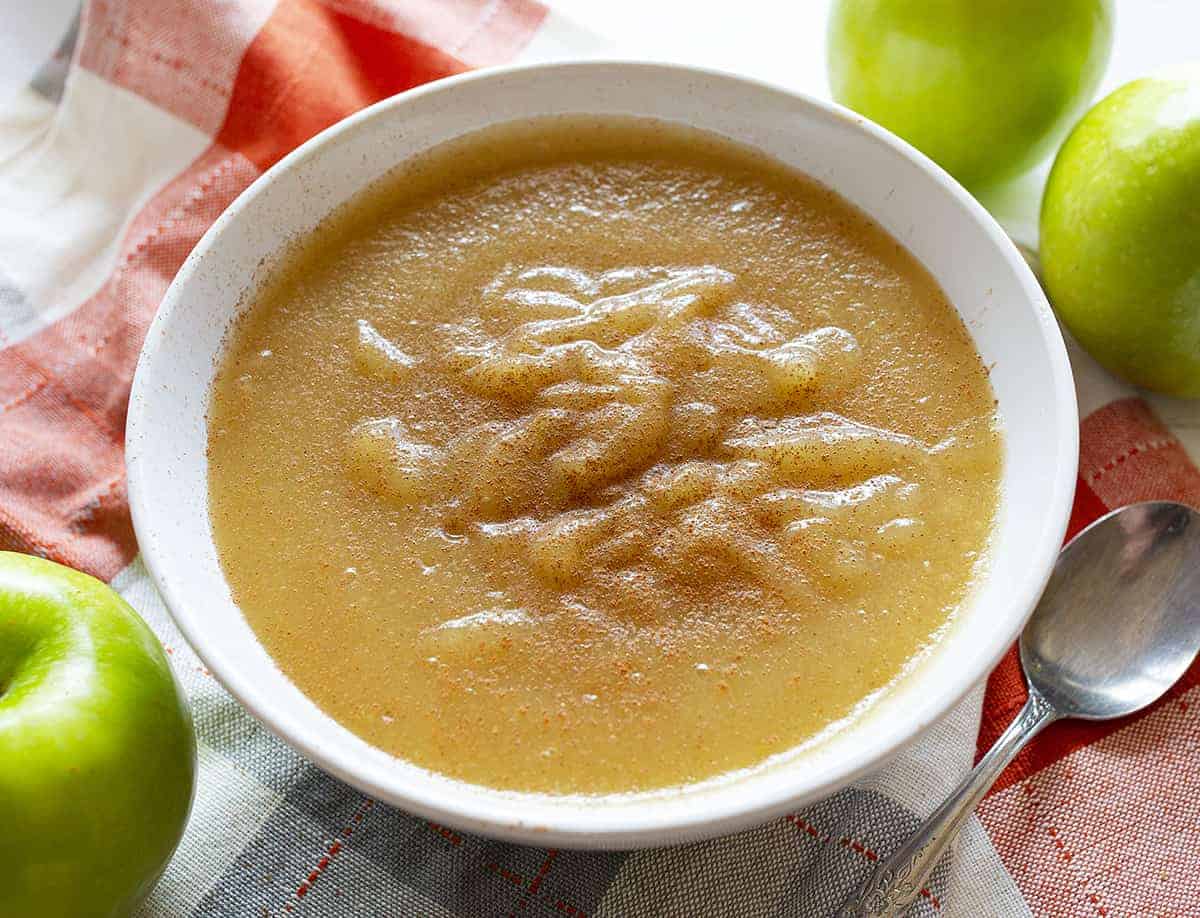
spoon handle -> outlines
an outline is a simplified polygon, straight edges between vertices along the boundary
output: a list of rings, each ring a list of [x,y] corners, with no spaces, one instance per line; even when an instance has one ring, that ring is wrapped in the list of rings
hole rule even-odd
[[[965,820],[999,775],[1031,738],[1059,716],[1042,696],[1031,690],[1028,701],[1019,714],[974,769],[905,844],[878,865],[870,877],[837,912],[837,918],[889,918],[905,914],[918,898],[935,866]]]

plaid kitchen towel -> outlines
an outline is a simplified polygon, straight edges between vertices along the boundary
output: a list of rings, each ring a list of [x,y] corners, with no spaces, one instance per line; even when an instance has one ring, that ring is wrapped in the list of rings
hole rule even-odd
[[[188,832],[142,916],[507,916],[516,914],[577,916],[828,915],[854,883],[918,824],[1010,720],[1024,696],[1014,655],[924,739],[877,774],[819,804],[740,835],[674,848],[616,853],[539,850],[472,837],[378,804],[324,774],[264,731],[214,682],[174,629],[138,558],[125,495],[122,443],[129,384],[144,331],[174,273],[209,224],[261,172],[306,138],[358,108],[418,84],[480,65],[590,55],[605,44],[530,0],[92,0],[58,56],[0,114],[0,548],[36,553],[109,579],[158,632],[191,699],[200,739],[199,791]],[[1195,666],[1167,698],[1141,716],[1110,724],[1059,723],[1037,739],[980,807],[922,899],[916,914],[966,916],[1200,915],[1200,693]],[[1141,401],[1075,352],[1081,407],[1082,454],[1072,531],[1121,503],[1171,497],[1200,505],[1200,477],[1177,437]]]

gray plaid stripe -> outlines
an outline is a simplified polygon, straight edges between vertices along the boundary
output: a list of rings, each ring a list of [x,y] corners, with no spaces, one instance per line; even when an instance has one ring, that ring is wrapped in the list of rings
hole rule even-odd
[[[23,292],[0,271],[0,348],[14,340],[18,340],[37,324],[37,314],[32,304]]]
[[[885,857],[901,845],[919,827],[921,820],[888,797],[871,790],[850,788],[804,810],[788,823],[805,836],[805,842],[813,851],[813,857],[801,883],[789,893],[789,901],[779,914],[817,918],[826,914],[823,904],[832,912],[876,866],[879,858]],[[932,876],[930,894],[909,912],[912,918],[935,915],[933,897],[946,887],[950,866],[948,857]]]
[[[696,844],[633,854],[626,874],[618,878],[603,901],[598,918],[633,915],[660,918],[719,916],[777,916],[781,918],[828,918],[875,865],[877,860],[895,848],[919,825],[919,819],[886,796],[853,787],[785,819],[741,833]],[[931,896],[939,893],[948,878],[949,866],[945,861],[934,874]],[[916,918],[930,918],[938,912],[928,898],[910,912]]]
[[[64,91],[70,63],[79,32],[79,13],[77,12],[71,24],[52,57],[44,63],[30,83],[32,89],[40,95],[53,102],[60,102]]]
[[[518,915],[633,916],[782,916],[786,918],[826,918],[874,865],[917,827],[919,819],[882,794],[862,789],[848,789],[791,817],[737,835],[689,845],[633,853],[552,851],[508,844],[459,833],[373,802],[312,766],[307,766],[284,800],[202,902],[195,916],[307,916],[311,918],[380,918],[432,914],[480,918]],[[931,918],[938,912],[932,899],[944,888],[951,866],[944,862],[935,874],[931,894],[911,914]]]
[[[316,884],[301,902],[296,901],[294,915],[303,918],[404,918],[409,915],[424,918],[461,918],[420,892],[394,879],[371,874],[370,868],[344,862],[338,865],[338,870],[351,875],[354,881],[339,876],[331,866],[328,878]]]
[[[293,912],[297,903],[304,900],[296,894],[312,872],[319,869],[323,857],[329,856],[329,849],[338,839],[339,831],[330,827],[352,825],[354,815],[364,803],[364,797],[348,786],[330,778],[314,766],[307,766],[286,797],[245,846],[232,865],[204,897],[194,914],[208,918],[273,918]]]
[[[347,918],[427,914],[434,908],[461,918],[489,918],[516,914],[586,916],[594,913],[626,855],[619,853],[555,852],[497,842],[457,832],[373,802],[312,766],[306,766],[280,805],[196,909],[196,917],[296,915]]]
[[[212,746],[265,786],[284,796],[313,768],[306,760],[264,728],[230,695],[219,689],[201,694],[192,692],[191,701],[193,716],[198,732]]]
[[[388,873],[421,890],[459,916],[509,915],[514,909],[528,915],[592,915],[627,855],[617,852],[550,851],[489,840],[440,827],[390,808],[383,808],[364,829],[361,845],[358,849]]]

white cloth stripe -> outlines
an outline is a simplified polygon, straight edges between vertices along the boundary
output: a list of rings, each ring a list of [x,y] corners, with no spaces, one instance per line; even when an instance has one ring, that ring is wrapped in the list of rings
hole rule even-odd
[[[61,105],[32,101],[33,90],[24,90],[17,104],[0,112],[0,164],[0,270],[24,295],[33,308],[32,316],[0,326],[1,342],[12,345],[77,309],[114,270],[122,237],[131,219],[162,186],[187,167],[210,143],[209,138],[190,124],[85,70],[73,68]]]
[[[541,63],[555,61],[607,57],[614,56],[614,44],[583,28],[572,19],[552,8],[537,32],[516,58],[517,63]]]
[[[0,17],[4,22],[4,28],[0,29],[0,105],[33,79],[45,61],[51,57],[70,27],[79,4],[77,0],[40,0],[36,3],[9,2],[8,9],[3,9],[4,3],[0,1]]]
[[[1013,879],[1006,869],[980,821],[973,815],[964,826],[954,848],[955,868],[950,875],[946,895],[947,905],[941,914],[948,917],[980,918],[1031,918],[1032,912]]]
[[[156,888],[155,893],[138,911],[138,918],[175,918],[192,913],[213,883],[228,870],[245,846],[283,799],[282,795],[266,786],[206,742],[199,743],[199,765],[197,794],[186,836],[169,864],[167,872]]]

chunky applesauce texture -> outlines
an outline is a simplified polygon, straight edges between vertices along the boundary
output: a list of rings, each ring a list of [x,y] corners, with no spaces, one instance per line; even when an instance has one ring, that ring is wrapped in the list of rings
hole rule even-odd
[[[859,716],[936,641],[982,571],[997,504],[1002,448],[989,378],[958,315],[928,273],[888,234],[832,191],[782,165],[710,134],[649,121],[568,117],[507,125],[450,142],[389,175],[296,245],[256,295],[233,333],[212,394],[209,430],[210,512],[220,558],[239,607],[278,665],[324,711],[375,746],[437,772],[492,787],[552,793],[615,793],[651,790],[710,778],[814,745]]]

